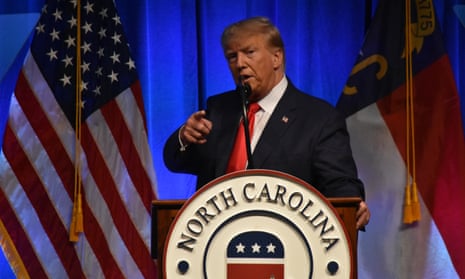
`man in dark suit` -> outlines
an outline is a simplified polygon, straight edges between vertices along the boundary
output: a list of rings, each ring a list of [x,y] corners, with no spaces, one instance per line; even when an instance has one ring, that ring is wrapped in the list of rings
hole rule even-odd
[[[251,145],[254,168],[276,170],[296,176],[312,185],[327,197],[364,197],[363,183],[358,179],[356,167],[352,157],[345,120],[330,104],[302,92],[295,88],[285,75],[285,60],[284,45],[278,30],[267,18],[257,17],[238,22],[227,27],[223,33],[221,42],[231,72],[236,84],[246,85],[250,87],[249,103],[257,103],[260,108],[255,117]],[[171,171],[191,173],[197,175],[197,188],[230,171],[230,159],[242,114],[241,97],[236,91],[230,91],[208,98],[207,109],[193,113],[181,127],[172,134],[165,144],[164,153],[165,164]],[[366,203],[362,200],[357,213],[357,227],[361,228],[367,224],[371,215]]]

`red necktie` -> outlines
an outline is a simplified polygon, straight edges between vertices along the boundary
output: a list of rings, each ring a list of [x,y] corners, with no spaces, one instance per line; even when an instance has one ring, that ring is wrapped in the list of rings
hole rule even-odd
[[[244,170],[246,166],[247,158],[247,151],[246,147],[244,126],[241,120],[236,137],[235,143],[229,160],[226,173],[227,173],[239,170]],[[247,114],[248,120],[248,126],[250,138],[252,138],[256,112],[260,110],[260,106],[256,103],[250,103]]]

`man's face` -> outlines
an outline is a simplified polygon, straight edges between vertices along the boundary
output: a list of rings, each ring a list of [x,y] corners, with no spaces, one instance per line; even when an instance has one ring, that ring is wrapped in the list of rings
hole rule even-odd
[[[225,48],[224,52],[231,72],[237,85],[240,79],[251,87],[252,93],[250,97],[250,101],[258,101],[267,95],[271,90],[283,77],[283,55],[281,49],[269,47],[263,35],[253,35],[245,34],[232,38]]]

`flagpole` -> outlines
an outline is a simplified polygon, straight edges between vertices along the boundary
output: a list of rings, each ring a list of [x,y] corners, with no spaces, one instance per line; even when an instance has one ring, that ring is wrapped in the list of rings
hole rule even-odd
[[[81,76],[81,55],[80,51],[81,41],[81,1],[77,0],[76,7],[76,19],[77,23],[76,30],[76,69],[75,74],[76,78],[75,91],[75,157],[74,194],[74,198],[72,219],[70,227],[69,238],[70,242],[77,242],[79,239],[79,233],[83,232],[82,196],[81,195],[81,163],[80,159],[81,151],[81,119],[82,99]]]
[[[414,111],[413,79],[412,46],[411,4],[411,0],[405,0],[405,46],[404,50],[405,64],[405,80],[406,102],[406,164],[407,168],[406,175],[405,202],[404,200],[403,220],[404,224],[411,224],[420,220],[420,211],[416,183],[415,149]]]

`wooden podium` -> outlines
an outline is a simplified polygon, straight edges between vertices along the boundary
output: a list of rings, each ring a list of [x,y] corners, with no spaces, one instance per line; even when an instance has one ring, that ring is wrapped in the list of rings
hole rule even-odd
[[[157,259],[158,263],[158,278],[162,279],[162,259],[165,240],[170,228],[171,224],[179,210],[186,200],[155,200],[152,204],[152,223],[151,252],[152,258]],[[358,205],[362,199],[359,198],[329,198],[330,203],[335,207],[345,225],[347,232],[348,232],[352,248],[354,262],[354,266],[351,278],[356,279],[357,277],[357,252],[358,232],[356,228],[356,213]]]

